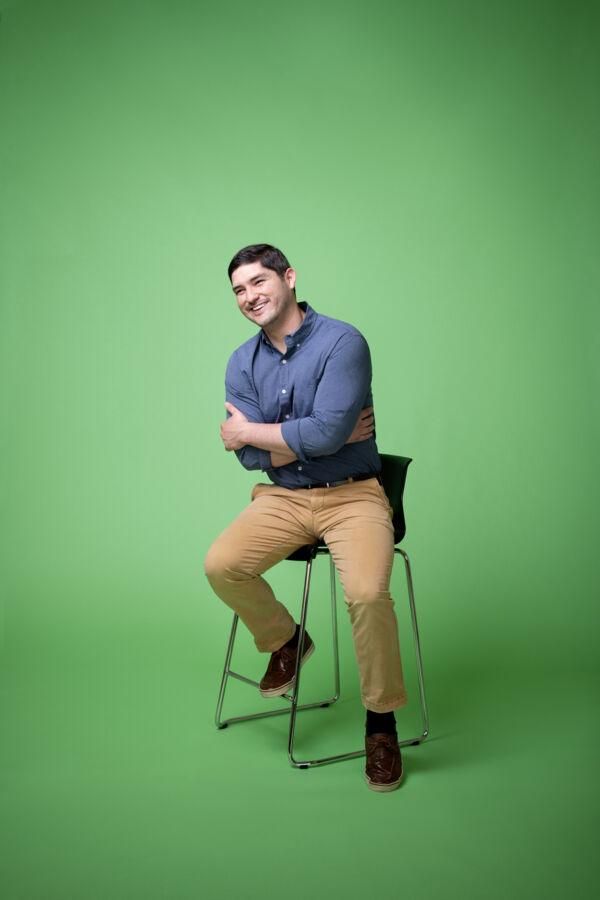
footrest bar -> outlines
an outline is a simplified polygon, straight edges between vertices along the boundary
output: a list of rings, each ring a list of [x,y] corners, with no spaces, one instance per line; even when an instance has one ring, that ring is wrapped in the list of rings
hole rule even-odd
[[[244,676],[229,669],[228,674],[229,676],[242,682],[258,688],[259,686],[259,682],[255,681]]]
[[[422,743],[428,737],[428,732],[424,732],[418,736],[411,739],[405,739],[399,740],[399,747],[409,746]]]
[[[289,759],[292,766],[298,768],[304,768],[315,767],[341,761],[363,757],[365,756],[365,749],[357,751],[326,757],[314,760],[296,760],[290,756]]]
[[[286,707],[279,709],[229,718],[224,720],[220,723],[220,727],[236,723],[285,714],[290,715],[290,709]],[[332,702],[325,700],[297,706],[297,711],[322,707],[322,704]]]
[[[353,752],[326,757],[313,760],[297,760],[288,754],[291,765],[297,768],[306,768],[315,767],[341,761],[363,757],[366,755],[365,749]],[[398,741],[400,747],[415,745],[425,740],[427,736],[427,732],[424,733],[418,737],[407,739],[403,739]]]

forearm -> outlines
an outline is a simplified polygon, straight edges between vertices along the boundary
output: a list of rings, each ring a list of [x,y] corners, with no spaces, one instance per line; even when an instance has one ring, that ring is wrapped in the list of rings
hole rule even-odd
[[[336,411],[324,415],[320,413],[298,419],[286,421],[283,428],[288,445],[300,460],[307,460],[323,456],[328,456],[334,454],[346,444],[350,437],[360,411],[360,406],[358,410],[352,409],[346,412]]]
[[[291,463],[297,460],[297,457],[293,451],[289,450],[288,452],[282,451],[271,451],[270,455],[271,459],[271,466],[274,468],[280,467]]]
[[[266,424],[247,421],[243,424],[240,436],[244,443],[263,450],[288,455],[294,452],[282,437],[281,428],[281,424]]]
[[[246,468],[275,468],[282,467],[298,460],[296,453],[292,449],[267,451],[250,445],[246,445],[235,452]],[[347,443],[353,443],[366,440],[373,436],[374,426],[373,408],[369,407],[363,410]],[[270,460],[270,466],[266,462],[265,457]]]
[[[248,423],[244,428],[244,433],[250,446],[269,452],[271,456],[271,463],[273,468],[281,467],[294,461],[298,458],[281,436],[281,426],[277,424]]]

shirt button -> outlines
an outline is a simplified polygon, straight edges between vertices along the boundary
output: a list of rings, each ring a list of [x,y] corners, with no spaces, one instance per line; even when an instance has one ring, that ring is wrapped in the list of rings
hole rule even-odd
[[[285,417],[285,419],[290,419],[290,415],[288,414],[286,414]]]
[[[297,467],[298,471],[302,471],[303,466],[302,468],[302,466],[299,466]]]
[[[287,360],[283,359],[282,360],[282,365],[285,365],[287,362]]]
[[[287,391],[285,388],[281,390],[281,393],[285,395],[287,392]]]
[[[296,346],[297,348],[301,346],[300,343],[297,343]]]

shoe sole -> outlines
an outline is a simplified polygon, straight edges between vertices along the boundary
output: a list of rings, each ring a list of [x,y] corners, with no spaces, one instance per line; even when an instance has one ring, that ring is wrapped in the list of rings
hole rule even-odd
[[[399,779],[395,782],[388,784],[379,784],[371,781],[365,773],[365,780],[369,788],[374,791],[379,792],[389,792],[397,789],[400,785],[403,779],[403,772]]]
[[[294,685],[295,677],[288,682],[288,683],[277,688],[266,690],[259,689],[260,695],[267,699],[280,696],[288,692],[287,691]],[[312,655],[315,649],[314,643],[306,653],[305,653],[301,661],[301,668]]]

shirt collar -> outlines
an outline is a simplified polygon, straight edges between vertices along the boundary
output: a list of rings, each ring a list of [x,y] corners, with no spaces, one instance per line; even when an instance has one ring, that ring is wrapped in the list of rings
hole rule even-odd
[[[300,345],[308,336],[313,328],[317,318],[317,314],[313,308],[305,301],[299,301],[298,305],[305,313],[302,323],[298,329],[290,335],[286,335],[284,339],[287,347],[290,349]],[[261,340],[270,346],[272,346],[265,332],[261,328]]]

